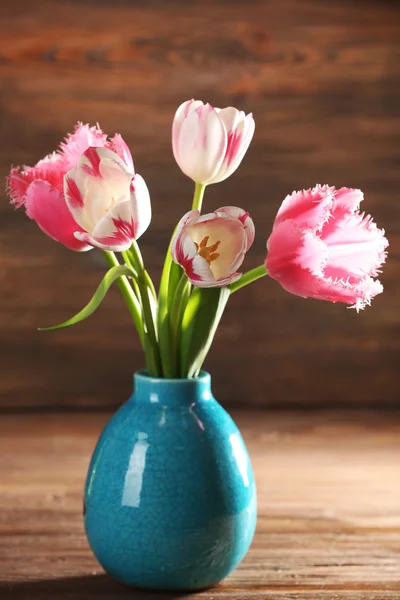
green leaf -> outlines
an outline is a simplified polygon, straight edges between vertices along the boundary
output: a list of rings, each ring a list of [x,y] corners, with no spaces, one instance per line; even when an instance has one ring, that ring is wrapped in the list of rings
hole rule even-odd
[[[111,285],[119,278],[123,276],[135,276],[136,274],[134,270],[127,266],[115,266],[108,271],[101,282],[92,298],[86,306],[81,311],[71,318],[61,324],[45,328],[39,328],[39,331],[50,331],[65,328],[74,325],[87,318],[99,307]]]
[[[176,290],[181,279],[182,275],[184,272],[180,266],[174,262],[172,262],[170,270],[168,286],[168,309],[169,313],[170,313],[175,300],[176,294]]]
[[[230,289],[225,287],[223,288],[195,288],[187,303],[182,322],[182,328],[180,341],[181,377],[193,377],[197,376],[209,350],[213,341],[217,328],[230,295]]]
[[[171,241],[167,251],[160,283],[158,299],[158,317],[157,321],[158,329],[158,337],[159,349],[161,358],[163,374],[165,378],[176,378],[176,364],[175,357],[171,351],[171,336],[169,315],[168,304],[169,294],[173,289],[170,282],[171,269],[175,269],[171,254]]]

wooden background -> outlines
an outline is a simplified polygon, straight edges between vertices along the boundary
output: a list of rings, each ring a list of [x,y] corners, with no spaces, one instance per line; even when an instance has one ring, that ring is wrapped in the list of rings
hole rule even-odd
[[[399,291],[400,215],[399,211],[400,121],[400,3],[380,0],[246,0],[160,1],[109,0],[2,0],[0,22],[0,177],[7,175],[10,164],[32,164],[53,149],[76,121],[99,123],[107,133],[121,132],[130,146],[138,169],[151,189],[154,216],[152,226],[140,242],[150,272],[157,278],[171,229],[190,204],[192,186],[173,162],[170,139],[171,120],[177,105],[192,96],[219,106],[233,105],[255,114],[256,135],[240,170],[227,182],[209,187],[204,205],[207,211],[228,203],[245,207],[255,219],[258,237],[245,265],[252,268],[263,260],[265,244],[276,211],[287,192],[320,183],[361,188],[365,193],[365,208],[387,232],[391,250],[381,278],[386,291],[359,315],[343,306],[292,297],[272,281],[263,280],[232,298],[206,366],[213,373],[215,394],[225,405],[252,404],[268,407],[361,406],[390,407],[399,403]],[[0,365],[0,405],[3,410],[116,406],[128,396],[132,372],[144,364],[129,318],[116,289],[111,291],[100,311],[82,325],[57,333],[38,333],[36,327],[57,323],[76,312],[89,298],[102,275],[101,256],[96,253],[74,254],[44,236],[22,211],[13,212],[3,193],[0,208]]]

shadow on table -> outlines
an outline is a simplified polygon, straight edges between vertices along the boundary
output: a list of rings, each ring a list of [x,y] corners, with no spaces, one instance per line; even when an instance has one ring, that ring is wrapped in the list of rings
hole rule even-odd
[[[24,599],[35,600],[112,600],[122,598],[128,598],[132,600],[172,600],[187,599],[194,596],[190,593],[174,592],[164,592],[137,590],[118,583],[106,575],[85,576],[48,580],[25,582],[6,583],[0,582],[0,599],[5,600]]]

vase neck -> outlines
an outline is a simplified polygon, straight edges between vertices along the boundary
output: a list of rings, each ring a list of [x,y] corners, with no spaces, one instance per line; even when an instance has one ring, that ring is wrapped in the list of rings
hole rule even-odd
[[[143,404],[170,406],[187,406],[200,401],[212,400],[211,385],[211,376],[203,370],[197,378],[189,379],[169,379],[149,377],[145,370],[134,373],[134,391],[131,399],[138,403]]]

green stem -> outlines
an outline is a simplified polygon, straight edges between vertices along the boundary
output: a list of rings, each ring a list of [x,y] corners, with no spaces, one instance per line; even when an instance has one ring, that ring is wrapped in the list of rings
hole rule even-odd
[[[238,281],[234,283],[229,286],[231,293],[233,293],[255,281],[267,275],[268,273],[264,264],[258,266],[242,275],[242,276]]]
[[[176,367],[174,359],[171,353],[171,339],[168,306],[168,298],[169,282],[172,262],[171,251],[172,238],[167,251],[161,277],[159,290],[158,301],[157,323],[159,339],[159,347],[164,377],[169,378],[175,377],[175,373]]]
[[[143,347],[144,347],[144,331],[140,305],[131,286],[127,277],[123,276],[116,281],[130,312],[139,335],[139,337]],[[103,251],[103,255],[109,267],[119,266],[120,264],[114,253],[107,251]]]
[[[156,325],[156,305],[152,306],[150,300],[150,294],[153,295],[152,287],[148,283],[150,279],[144,268],[143,260],[136,242],[134,241],[130,250],[122,253],[125,261],[132,266],[138,272],[137,282],[137,286],[140,295],[146,345],[145,349],[147,366],[149,375],[154,376],[161,376],[161,363],[159,354]]]
[[[198,210],[201,212],[203,198],[206,186],[205,184],[200,183],[196,183],[192,205],[192,210]]]
[[[152,280],[146,269],[144,267],[144,263],[138,244],[134,239],[131,248],[131,252],[133,256],[134,260],[134,264],[138,266],[139,270],[143,272],[146,283],[150,289],[154,298],[157,299],[156,291]]]
[[[170,319],[171,339],[172,351],[178,360],[178,349],[180,330],[183,315],[188,299],[190,295],[191,285],[185,273],[183,273],[175,290],[174,299],[170,312]]]
[[[168,248],[165,260],[161,278],[158,299],[158,324],[159,346],[164,377],[173,378],[177,376],[177,368],[176,357],[172,351],[171,327],[169,309],[169,299],[173,290],[170,289],[171,281],[171,268],[173,263],[171,253],[172,240],[176,230],[175,229]],[[206,185],[196,182],[192,205],[192,210],[201,210],[202,202]]]

